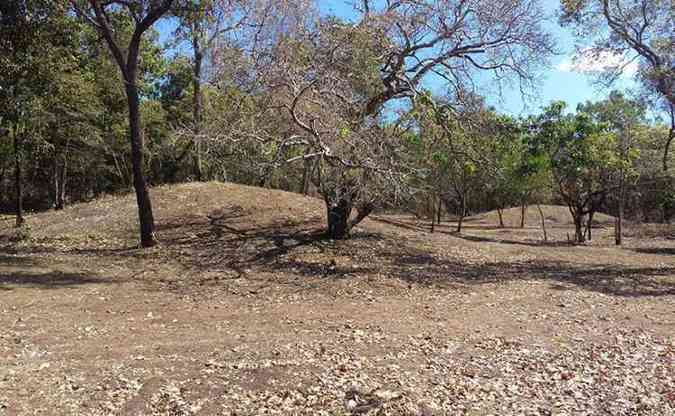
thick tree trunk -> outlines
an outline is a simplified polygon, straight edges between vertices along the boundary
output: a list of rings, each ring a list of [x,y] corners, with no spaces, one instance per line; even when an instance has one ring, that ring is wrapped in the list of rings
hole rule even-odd
[[[575,228],[575,242],[578,243],[584,243],[585,241],[585,234],[583,228],[584,224],[583,223],[583,217],[585,216],[578,214],[574,214],[574,219],[573,217]]]
[[[328,228],[327,233],[329,238],[333,240],[342,240],[348,238],[351,230],[350,221],[349,221],[352,208],[351,202],[345,199],[340,199],[336,202],[326,201],[327,207],[327,222]]]
[[[131,148],[131,152],[133,179],[138,206],[141,244],[142,247],[150,247],[156,245],[157,241],[154,234],[154,221],[151,202],[143,170],[144,165],[143,144],[143,139],[141,131],[140,114],[140,103],[137,86],[132,83],[127,83],[126,87],[129,109],[129,125]]]
[[[194,166],[196,181],[202,181],[204,177],[202,162],[202,144],[198,136],[201,131],[202,107],[201,79],[203,56],[198,37],[196,34],[193,38],[194,64],[193,71],[193,119],[194,127],[195,151]]]
[[[371,214],[374,209],[374,205],[370,203],[360,204],[362,205],[357,206],[357,215],[354,219],[350,221],[350,230],[357,226],[361,222],[368,216]]]
[[[15,167],[15,195],[16,227],[21,227],[25,222],[23,215],[23,187],[22,174],[21,151],[21,140],[15,130],[13,138],[13,147]]]

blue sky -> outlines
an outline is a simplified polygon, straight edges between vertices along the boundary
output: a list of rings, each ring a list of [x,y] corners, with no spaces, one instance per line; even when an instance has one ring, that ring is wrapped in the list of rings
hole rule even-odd
[[[555,100],[562,100],[568,103],[569,109],[574,109],[578,103],[589,100],[594,101],[604,99],[610,91],[592,85],[592,76],[576,71],[573,59],[575,50],[574,45],[574,38],[570,29],[560,27],[557,23],[555,16],[560,4],[560,0],[541,0],[546,12],[552,16],[551,20],[542,24],[555,37],[557,47],[560,51],[561,55],[553,57],[551,68],[542,69],[542,83],[539,89],[533,94],[535,98],[524,102],[519,91],[514,88],[505,90],[501,97],[495,93],[486,97],[488,102],[501,111],[516,115],[522,115],[536,112],[542,107]],[[319,0],[319,5],[322,15],[334,14],[347,19],[354,14],[350,4],[345,0]],[[162,40],[166,40],[171,31],[173,24],[165,22],[158,27]],[[617,89],[626,89],[635,85],[628,76],[622,79],[613,87]],[[593,62],[585,62],[586,66],[592,66]]]

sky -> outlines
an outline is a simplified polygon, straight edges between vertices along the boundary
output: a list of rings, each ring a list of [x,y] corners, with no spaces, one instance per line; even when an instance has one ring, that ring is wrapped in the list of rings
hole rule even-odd
[[[543,22],[543,27],[550,32],[555,39],[560,55],[554,56],[551,61],[551,67],[542,70],[542,82],[540,86],[528,100],[524,101],[518,88],[507,88],[501,94],[495,93],[486,95],[487,102],[500,111],[514,115],[525,115],[538,112],[542,107],[553,101],[560,100],[567,102],[568,108],[573,109],[580,103],[588,101],[596,101],[604,99],[609,94],[609,90],[601,88],[593,84],[593,78],[589,71],[600,69],[605,63],[615,63],[616,58],[611,56],[591,57],[582,57],[575,59],[575,43],[573,34],[570,29],[560,27],[555,16],[560,4],[560,0],[541,0],[545,10],[551,17],[550,21]],[[345,0],[319,0],[320,11],[324,15],[336,15],[347,19],[354,14],[350,4]],[[624,89],[634,87],[634,82],[629,78],[636,68],[630,67],[625,71],[626,75],[612,87],[616,89]],[[171,31],[171,25],[163,25],[158,28],[162,37],[165,41]]]

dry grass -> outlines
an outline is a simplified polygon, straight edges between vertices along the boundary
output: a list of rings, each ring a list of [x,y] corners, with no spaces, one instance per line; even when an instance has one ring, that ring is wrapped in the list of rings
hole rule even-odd
[[[525,228],[498,229],[492,217],[471,219],[462,235],[453,233],[454,223],[444,223],[431,235],[426,224],[403,216],[376,216],[364,222],[350,241],[335,242],[322,239],[324,208],[321,201],[292,194],[211,182],[153,189],[160,248],[136,250],[134,199],[130,196],[106,198],[59,212],[31,215],[32,239],[17,243],[1,238],[11,232],[10,226],[0,230],[0,328],[0,415],[61,414],[109,415],[326,414],[445,414],[553,414],[662,415],[673,412],[675,381],[673,334],[675,330],[675,242],[669,239],[628,237],[624,248],[612,247],[611,230],[599,228],[592,246],[568,246],[561,210],[546,208],[555,223],[551,241],[542,243],[537,219]]]
[[[564,206],[552,205],[541,205],[542,210],[547,225],[554,227],[569,227],[573,226],[572,218],[568,208]],[[505,227],[519,227],[521,223],[521,207],[514,207],[503,210],[503,218]],[[490,212],[477,215],[469,218],[469,221],[477,221],[488,224],[499,225],[499,216],[497,211],[490,211]],[[529,206],[526,212],[525,221],[527,225],[536,226],[540,224],[541,218],[536,206]],[[608,226],[614,224],[614,217],[601,213],[597,213],[594,217],[594,223],[600,226]]]

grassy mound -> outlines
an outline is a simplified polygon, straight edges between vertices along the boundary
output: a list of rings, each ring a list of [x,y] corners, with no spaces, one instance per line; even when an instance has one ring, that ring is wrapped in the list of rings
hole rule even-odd
[[[171,223],[185,223],[197,217],[226,218],[232,222],[238,219],[247,226],[253,226],[271,223],[316,220],[323,219],[323,203],[319,200],[293,193],[228,183],[210,182],[160,186],[150,190],[158,235],[161,241],[164,224]],[[88,202],[74,204],[61,211],[52,211],[28,215],[27,220],[31,230],[31,237],[38,239],[50,238],[61,238],[70,243],[104,239],[115,240],[122,244],[134,244],[137,240],[137,208],[134,193],[122,195],[107,196]],[[13,229],[13,220],[8,219],[0,224],[0,236],[9,236]]]

